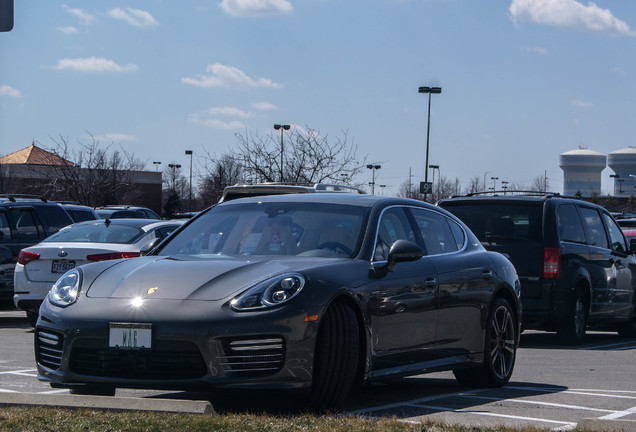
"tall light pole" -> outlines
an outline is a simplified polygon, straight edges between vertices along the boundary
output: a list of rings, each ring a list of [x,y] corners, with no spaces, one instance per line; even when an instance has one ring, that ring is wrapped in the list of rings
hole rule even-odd
[[[496,177],[491,177],[491,180],[493,180],[493,192],[496,191],[496,181],[500,178]]]
[[[280,179],[279,181],[283,182],[283,166],[284,158],[283,160],[284,151],[283,132],[290,129],[290,125],[286,124],[286,125],[275,124],[274,127],[275,130],[280,130],[281,136],[281,146],[280,167]]]
[[[162,164],[161,163],[160,161],[153,161],[153,165],[154,164],[156,168],[156,172],[158,172],[158,165]]]
[[[189,211],[192,211],[192,165],[193,151],[191,150],[185,150],[185,154],[190,156],[190,163],[189,184]]]
[[[372,170],[372,181],[370,184],[372,187],[372,194],[374,194],[375,180],[375,170],[380,169],[381,167],[381,165],[377,164],[369,164],[365,166],[367,167],[367,168]]]
[[[502,188],[504,191],[504,195],[506,195],[507,190],[509,182],[507,181],[503,181],[501,182],[502,184]]]
[[[441,87],[430,87],[424,86],[419,88],[418,92],[421,93],[428,94],[428,117],[427,126],[426,149],[426,154],[425,167],[428,167],[429,163],[429,147],[430,125],[431,97],[432,94],[440,94],[442,90]],[[428,168],[426,168],[425,173],[425,183],[428,183]],[[426,201],[426,191],[424,194],[424,201]]]

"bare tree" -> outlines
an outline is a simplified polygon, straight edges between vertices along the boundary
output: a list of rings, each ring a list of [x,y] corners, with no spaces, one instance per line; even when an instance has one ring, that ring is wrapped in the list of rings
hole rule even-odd
[[[540,175],[542,176],[537,176],[532,182],[530,189],[530,190],[538,192],[547,192],[549,188],[549,182],[546,175]]]
[[[200,198],[203,208],[219,201],[226,186],[232,185],[243,181],[243,169],[240,163],[231,155],[225,155],[218,159],[214,159],[208,154],[205,158],[209,161],[205,165],[207,172],[204,174],[199,187],[200,193]]]
[[[237,135],[238,144],[233,156],[240,165],[247,179],[255,182],[274,181],[309,183],[325,182],[340,183],[345,179],[352,179],[363,171],[365,158],[361,162],[356,157],[357,147],[353,142],[349,142],[347,132],[343,131],[341,136],[331,141],[324,135],[313,129],[303,130],[293,126],[283,137],[282,145],[279,137],[272,134],[261,136],[246,131],[245,135]]]
[[[68,140],[62,137],[53,140],[55,147],[47,150],[60,158],[75,163],[46,166],[49,173],[48,186],[49,192],[58,195],[64,194],[69,199],[93,206],[112,204],[129,201],[137,201],[136,189],[131,187],[134,171],[143,169],[143,163],[137,160],[123,149],[110,152],[110,145],[102,148],[97,140],[91,134],[91,141],[87,143],[79,142],[79,150],[73,151],[69,145]]]

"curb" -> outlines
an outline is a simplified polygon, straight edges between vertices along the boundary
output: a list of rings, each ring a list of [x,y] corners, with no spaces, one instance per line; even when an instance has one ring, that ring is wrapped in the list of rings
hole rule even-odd
[[[578,422],[577,427],[578,430],[585,431],[628,432],[636,432],[636,420],[617,420],[595,419],[584,419]]]
[[[105,410],[138,411],[144,411],[209,415],[216,414],[210,402],[189,400],[122,397],[49,394],[35,393],[0,393],[0,406],[42,406],[60,408],[85,408]]]

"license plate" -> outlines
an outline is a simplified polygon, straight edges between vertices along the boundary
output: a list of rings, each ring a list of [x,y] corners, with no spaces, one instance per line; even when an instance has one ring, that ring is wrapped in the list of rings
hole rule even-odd
[[[75,261],[58,260],[54,260],[52,263],[52,273],[64,273],[74,268],[75,268]]]
[[[128,349],[151,349],[152,332],[152,328],[151,324],[128,323],[110,323],[109,327],[109,347]]]

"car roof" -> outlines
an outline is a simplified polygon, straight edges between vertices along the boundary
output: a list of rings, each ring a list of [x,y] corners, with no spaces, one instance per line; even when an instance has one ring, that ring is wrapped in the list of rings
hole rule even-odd
[[[141,228],[145,228],[149,229],[158,226],[180,224],[184,222],[183,220],[163,220],[140,218],[117,218],[115,219],[103,219],[80,222],[73,224],[73,226],[106,224],[113,225],[123,225]]]
[[[389,197],[367,194],[361,194],[329,192],[323,193],[306,193],[294,194],[266,195],[254,197],[236,199],[217,204],[217,206],[225,206],[259,202],[268,203],[313,203],[336,204],[366,207],[371,207],[377,204],[392,205],[410,205],[421,206],[435,209],[435,206],[421,201],[397,197]]]
[[[238,184],[225,187],[220,202],[252,196],[288,194],[323,192],[327,193],[332,192],[344,193],[366,194],[363,190],[352,186],[339,184],[317,183],[274,182],[266,182],[268,183],[244,184]]]

